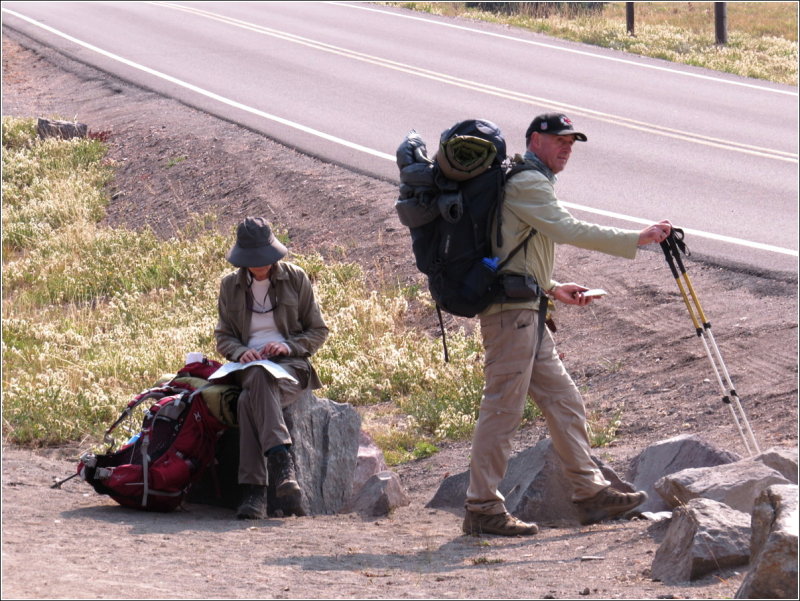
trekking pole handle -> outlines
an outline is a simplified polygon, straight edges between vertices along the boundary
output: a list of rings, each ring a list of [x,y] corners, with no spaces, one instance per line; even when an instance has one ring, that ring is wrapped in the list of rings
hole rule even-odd
[[[677,280],[681,272],[685,274],[685,268],[680,256],[681,251],[688,256],[690,254],[687,247],[683,241],[684,237],[684,231],[680,228],[673,227],[666,239],[659,243],[674,276]],[[676,265],[680,268],[680,273]]]
[[[689,286],[688,277],[683,264],[680,258],[680,250],[688,254],[688,250],[683,242],[683,229],[673,227],[668,237],[660,243],[661,247],[679,290],[697,334],[698,336],[702,336],[702,316],[699,321],[686,290],[681,280],[681,271]],[[676,261],[680,267],[680,272],[676,265]],[[698,312],[702,313],[702,309]]]
[[[667,262],[672,272],[673,276],[676,280],[680,277],[673,258],[671,252],[668,240],[666,239],[660,243],[660,245],[665,256]]]
[[[682,274],[686,274],[686,270],[681,257],[681,251],[688,255],[689,253],[684,241],[683,243],[684,234],[683,230],[679,228],[673,228],[670,234],[665,241],[669,246],[671,253],[674,257],[679,269]]]
[[[700,321],[705,329],[709,329],[711,325],[704,312],[701,304],[681,257],[681,251],[688,256],[690,253],[684,242],[684,233],[682,229],[678,228],[673,228],[667,239],[671,253],[674,257],[680,271],[686,284],[687,288],[697,310]]]

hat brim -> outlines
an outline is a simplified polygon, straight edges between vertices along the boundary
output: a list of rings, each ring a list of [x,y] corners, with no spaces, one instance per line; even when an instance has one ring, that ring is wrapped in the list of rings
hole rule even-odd
[[[587,142],[588,138],[584,133],[575,131],[570,129],[565,129],[565,130],[545,132],[540,133],[545,133],[553,135],[573,135],[577,141]]]
[[[286,247],[275,238],[270,245],[263,246],[256,248],[242,248],[238,244],[233,246],[226,256],[226,259],[233,265],[237,267],[262,267],[274,264],[288,254]]]

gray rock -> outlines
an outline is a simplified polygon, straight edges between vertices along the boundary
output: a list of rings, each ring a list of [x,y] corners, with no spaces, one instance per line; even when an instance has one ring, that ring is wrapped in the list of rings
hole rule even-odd
[[[789,482],[778,472],[758,461],[750,459],[713,467],[686,469],[663,477],[655,483],[655,488],[665,502],[673,507],[687,503],[692,499],[701,497],[718,501],[749,515],[752,511],[755,500],[762,491],[774,484],[788,484]]]
[[[523,520],[556,525],[578,525],[578,516],[571,499],[572,488],[563,473],[562,463],[552,447],[552,441],[548,438],[511,458],[504,478],[498,488],[505,498],[506,510]],[[427,506],[459,512],[463,511],[469,480],[469,471],[445,479]],[[615,472],[598,458],[592,458],[614,487],[625,492],[633,491],[633,487],[619,478]]]
[[[302,507],[305,514],[336,514],[352,496],[353,481],[357,463],[361,419],[357,411],[350,405],[316,397],[309,392],[303,395],[284,411],[293,443],[291,449],[295,464],[298,482],[303,492]]]
[[[354,512],[366,517],[375,517],[388,515],[393,509],[410,504],[410,499],[401,483],[398,475],[390,471],[383,471],[372,476],[352,499],[346,504],[340,513],[350,513]]]
[[[709,467],[731,463],[742,459],[738,455],[718,448],[695,435],[683,435],[661,441],[642,451],[633,461],[627,475],[636,490],[643,490],[648,493],[648,500],[640,506],[639,511],[656,513],[673,509],[656,491],[654,485],[661,477],[690,468]]]
[[[800,518],[798,514],[798,485],[775,485],[763,491],[756,501],[751,522],[752,535],[750,544],[751,556],[751,568],[736,594],[736,598],[762,599],[771,598],[797,598],[798,588],[798,522]]]
[[[772,448],[752,458],[761,462],[780,473],[785,478],[794,485],[798,483],[798,449],[776,448]]]
[[[268,510],[271,515],[305,515],[337,513],[351,497],[358,454],[360,427],[360,416],[352,406],[316,397],[309,391],[283,410],[293,443],[290,449],[295,464],[297,479],[302,493],[296,497],[276,497],[273,485],[268,485]],[[218,505],[234,509],[239,505],[241,494],[238,479],[239,451],[239,432],[237,427],[230,427],[223,435],[217,445],[216,458],[218,463],[190,490],[189,501],[196,503]]]
[[[39,118],[37,122],[37,132],[39,137],[43,139],[54,137],[64,139],[68,139],[78,137],[85,138],[88,133],[88,128],[86,124],[64,121]]]
[[[469,483],[469,471],[465,471],[445,478],[442,482],[432,498],[425,507],[442,509],[450,511],[454,513],[462,513],[464,508],[464,504]]]
[[[382,451],[365,431],[361,431],[359,435],[359,442],[356,467],[353,480],[352,491],[353,496],[357,495],[370,478],[376,474],[388,470]]]
[[[676,508],[664,539],[654,557],[651,572],[653,578],[668,584],[674,584],[693,580],[720,569],[748,564],[750,553],[748,541],[750,536],[750,519],[748,515],[719,502],[708,499],[698,498]]]

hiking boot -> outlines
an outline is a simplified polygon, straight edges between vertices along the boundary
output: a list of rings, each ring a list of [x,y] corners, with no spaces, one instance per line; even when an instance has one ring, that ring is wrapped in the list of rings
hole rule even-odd
[[[575,505],[578,510],[580,524],[587,525],[618,517],[632,510],[647,500],[648,496],[644,491],[629,493],[621,492],[611,487],[607,487],[588,499],[576,502]]]
[[[267,517],[267,486],[263,485],[253,485],[243,484],[242,500],[237,510],[237,519],[263,519]]]
[[[498,514],[483,514],[467,510],[465,516],[462,527],[464,534],[475,536],[483,534],[491,534],[507,536],[534,535],[538,533],[538,526],[534,523],[527,523],[522,521],[506,512]]]
[[[272,453],[268,455],[268,466],[270,478],[273,478],[275,493],[276,497],[282,497],[294,495],[302,492],[296,479],[294,464],[291,454],[285,450]]]

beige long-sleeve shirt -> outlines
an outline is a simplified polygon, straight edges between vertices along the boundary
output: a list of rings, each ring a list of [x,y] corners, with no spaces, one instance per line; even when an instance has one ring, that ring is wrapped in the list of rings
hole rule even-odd
[[[528,236],[531,226],[538,231],[529,241],[526,249],[520,250],[502,270],[503,273],[532,274],[543,289],[548,290],[559,284],[553,278],[556,244],[565,244],[631,259],[635,258],[638,247],[639,232],[594,224],[574,218],[560,203],[550,180],[538,170],[533,169],[519,172],[506,183],[501,229],[503,242],[502,249],[496,246],[496,239],[493,235],[493,252],[502,260]],[[527,308],[538,309],[538,300],[534,299],[523,303],[495,303],[485,311],[486,315],[509,309]]]

